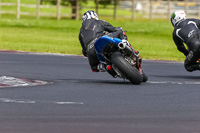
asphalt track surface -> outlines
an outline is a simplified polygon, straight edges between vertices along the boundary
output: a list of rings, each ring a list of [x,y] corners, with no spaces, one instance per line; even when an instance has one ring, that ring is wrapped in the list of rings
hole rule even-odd
[[[122,79],[115,79],[106,73],[92,73],[89,67],[87,59],[81,56],[53,55],[43,54],[45,55],[25,53],[14,53],[0,52],[0,76],[12,77],[25,79],[47,81],[46,85],[9,87],[0,87],[0,133],[200,133],[200,71],[190,73],[185,71],[182,62],[159,61],[143,60],[143,66],[144,70],[149,78],[148,82],[137,85],[133,85]]]

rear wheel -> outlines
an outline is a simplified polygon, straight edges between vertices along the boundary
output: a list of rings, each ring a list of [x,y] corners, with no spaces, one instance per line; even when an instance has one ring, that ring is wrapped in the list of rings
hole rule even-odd
[[[143,77],[140,73],[137,68],[130,65],[123,57],[120,52],[114,52],[111,56],[111,61],[124,76],[128,79],[129,79],[132,84],[139,84],[143,81]]]

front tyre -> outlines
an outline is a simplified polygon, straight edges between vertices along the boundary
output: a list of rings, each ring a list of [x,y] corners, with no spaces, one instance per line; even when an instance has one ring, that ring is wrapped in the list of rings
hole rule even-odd
[[[144,82],[146,82],[148,79],[147,75],[143,72],[145,71],[142,71],[143,81]]]
[[[129,79],[132,84],[139,84],[143,81],[143,77],[140,73],[137,68],[130,65],[123,57],[120,52],[114,52],[111,56],[111,61],[120,72],[128,79]]]

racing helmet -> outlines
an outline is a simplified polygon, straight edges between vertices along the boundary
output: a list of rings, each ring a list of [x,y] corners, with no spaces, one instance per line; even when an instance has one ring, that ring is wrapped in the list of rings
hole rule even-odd
[[[98,16],[93,10],[89,10],[85,12],[82,17],[82,22],[83,22],[88,19],[94,19],[98,20]]]
[[[172,13],[171,18],[171,22],[173,26],[174,28],[176,24],[181,21],[186,19],[186,15],[184,11],[182,10],[176,10],[176,11]]]

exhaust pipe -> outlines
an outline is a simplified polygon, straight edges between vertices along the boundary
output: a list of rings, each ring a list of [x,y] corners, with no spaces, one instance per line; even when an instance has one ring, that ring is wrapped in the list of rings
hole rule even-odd
[[[121,42],[118,44],[119,49],[125,49],[126,46],[127,45]]]
[[[134,53],[133,49],[129,47],[129,46],[124,43],[123,44],[122,42],[118,44],[119,49],[120,49],[125,51],[127,55],[132,55],[130,54]]]

